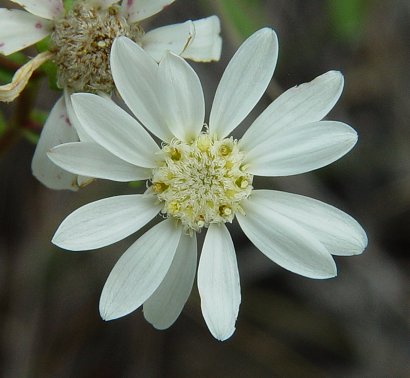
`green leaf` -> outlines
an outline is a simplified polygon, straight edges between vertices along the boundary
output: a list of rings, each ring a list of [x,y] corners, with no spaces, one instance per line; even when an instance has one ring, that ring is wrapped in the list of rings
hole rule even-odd
[[[64,3],[64,7],[66,11],[67,12],[72,9],[73,5],[73,4],[75,0],[64,0],[63,3]]]
[[[331,20],[333,29],[337,37],[348,42],[359,39],[362,32],[362,26],[365,22],[364,20],[366,16],[368,3],[367,0],[328,0],[327,4],[330,20]]]
[[[35,132],[31,130],[27,129],[22,129],[21,132],[22,137],[27,140],[31,143],[36,145],[38,142],[40,135]]]
[[[38,109],[33,109],[31,113],[30,114],[29,119],[37,124],[41,125],[42,127],[46,121],[48,117],[49,113]]]
[[[43,39],[35,44],[36,49],[40,52],[48,51],[49,50],[50,40],[50,36],[48,36]]]
[[[131,181],[133,182],[129,182],[128,185],[132,188],[138,188],[142,186],[143,182],[141,181]]]
[[[40,68],[41,72],[45,73],[47,75],[48,79],[48,83],[50,88],[56,90],[60,90],[60,89],[57,85],[57,68],[56,64],[50,61],[46,61]]]
[[[21,65],[25,64],[28,60],[27,56],[24,54],[20,52],[15,52],[15,53],[8,55],[7,58],[9,60],[20,65]]]
[[[13,77],[13,74],[9,71],[3,68],[0,68],[0,85],[7,84],[11,82]]]
[[[7,125],[6,120],[2,112],[0,112],[0,136],[3,135],[7,128]]]
[[[238,41],[241,41],[249,36],[257,30],[269,24],[267,16],[264,11],[263,2],[260,0],[219,0],[216,5],[225,25],[227,26],[234,35]],[[207,1],[203,1],[205,6]]]

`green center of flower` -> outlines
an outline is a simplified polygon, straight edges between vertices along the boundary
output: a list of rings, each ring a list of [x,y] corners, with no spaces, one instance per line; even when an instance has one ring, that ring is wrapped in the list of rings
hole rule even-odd
[[[190,143],[182,142],[178,140],[166,145],[162,148],[164,160],[161,166],[153,170],[152,186],[148,189],[156,194],[158,198],[163,204],[162,214],[179,219],[188,232],[199,231],[204,227],[209,227],[210,223],[232,222],[236,212],[244,212],[240,205],[241,201],[249,196],[252,190],[252,184],[253,176],[246,172],[246,166],[243,162],[244,156],[238,147],[237,140],[230,139],[217,140],[212,138],[206,133],[202,133],[197,139]]]
[[[53,60],[58,67],[57,80],[58,87],[68,88],[74,91],[97,92],[101,91],[107,93],[111,92],[114,87],[109,64],[110,50],[114,39],[119,36],[126,36],[133,40],[138,42],[143,34],[143,30],[138,23],[128,24],[126,19],[120,15],[120,6],[114,5],[107,8],[92,5],[85,1],[76,1],[72,9],[61,18],[55,22],[55,27],[51,37],[51,43],[50,50],[55,54]]]

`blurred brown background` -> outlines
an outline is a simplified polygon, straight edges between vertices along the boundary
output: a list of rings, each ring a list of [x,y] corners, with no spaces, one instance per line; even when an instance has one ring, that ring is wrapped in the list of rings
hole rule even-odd
[[[284,190],[312,197],[334,205],[354,216],[368,232],[369,246],[362,256],[336,258],[339,274],[337,278],[324,281],[309,280],[281,269],[256,250],[234,223],[230,228],[238,254],[242,291],[242,300],[236,332],[228,341],[221,343],[214,340],[203,321],[196,286],[180,318],[168,331],[156,331],[144,320],[141,309],[122,319],[106,323],[100,319],[98,311],[99,296],[106,278],[118,257],[142,232],[114,245],[95,252],[79,253],[62,251],[51,244],[51,237],[63,218],[83,204],[112,195],[142,191],[122,184],[98,181],[77,193],[51,191],[41,186],[31,175],[30,166],[34,145],[23,138],[3,149],[0,158],[0,370],[3,377],[280,377],[410,377],[410,288],[409,284],[410,222],[410,134],[409,69],[410,3],[406,0],[347,0],[343,1],[230,0],[179,0],[152,20],[151,27],[218,14],[222,20],[224,42],[223,57],[220,63],[194,65],[203,83],[209,111],[216,85],[227,63],[243,39],[262,26],[272,26],[278,34],[280,46],[279,62],[269,92],[244,124],[244,128],[283,90],[313,78],[333,68],[345,74],[345,88],[341,99],[328,118],[347,122],[359,132],[359,143],[345,158],[319,171],[293,177],[256,180],[256,187]],[[47,112],[59,95],[42,82],[37,106]],[[16,111],[15,105],[0,105],[8,118]],[[0,1],[0,6],[11,5],[9,1]],[[239,138],[244,129],[234,133]]]

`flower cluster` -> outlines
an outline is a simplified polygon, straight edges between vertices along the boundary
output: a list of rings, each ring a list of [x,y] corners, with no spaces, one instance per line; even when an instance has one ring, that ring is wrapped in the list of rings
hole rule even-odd
[[[209,122],[205,124],[205,102],[200,79],[184,58],[202,61],[219,60],[221,46],[219,20],[215,17],[173,25],[145,32],[140,22],[170,4],[173,0],[132,1],[76,0],[70,10],[64,10],[61,0],[15,1],[28,11],[0,9],[0,18],[7,26],[0,31],[0,53],[11,54],[50,35],[50,50],[40,54],[19,71],[11,84],[0,88],[2,99],[9,100],[18,95],[33,70],[48,58],[58,67],[58,85],[64,89],[64,96],[57,101],[45,125],[33,159],[33,174],[53,189],[76,188],[98,178],[122,182],[145,180],[145,193],[109,197],[86,205],[76,210],[63,221],[53,237],[53,244],[71,251],[92,250],[110,245],[136,232],[156,217],[160,220],[129,247],[114,266],[104,286],[100,301],[100,312],[103,319],[110,320],[124,316],[143,306],[144,317],[157,329],[166,329],[175,322],[189,297],[196,275],[204,319],[212,335],[219,340],[225,340],[233,334],[241,300],[240,282],[235,250],[227,225],[235,220],[252,243],[272,261],[290,271],[306,277],[320,279],[333,277],[338,273],[332,255],[359,255],[367,245],[367,237],[361,226],[349,215],[325,203],[299,195],[254,187],[254,176],[278,177],[304,173],[326,166],[349,152],[357,142],[357,133],[343,122],[323,120],[339,99],[343,88],[343,77],[340,72],[330,71],[305,84],[287,90],[266,108],[239,139],[231,135],[261,99],[272,77],[278,57],[278,43],[276,33],[270,27],[259,30],[243,43],[230,61],[218,85],[210,113]],[[116,104],[110,97],[114,87],[129,108],[128,112]],[[206,232],[199,260],[196,236],[198,232]],[[162,141],[159,145],[152,135]]]

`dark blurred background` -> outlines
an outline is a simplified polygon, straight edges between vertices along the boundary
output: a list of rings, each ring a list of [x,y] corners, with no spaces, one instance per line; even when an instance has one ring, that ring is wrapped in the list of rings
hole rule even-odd
[[[279,268],[253,247],[235,224],[229,226],[237,250],[241,277],[242,299],[236,333],[226,342],[216,342],[208,331],[202,317],[196,286],[179,320],[167,331],[156,331],[145,321],[141,309],[122,319],[106,323],[99,318],[98,299],[106,278],[119,256],[143,231],[107,248],[89,253],[66,252],[53,246],[50,241],[55,229],[67,215],[83,204],[112,195],[141,192],[144,188],[99,181],[76,193],[51,191],[43,187],[31,176],[30,165],[35,145],[31,141],[38,130],[4,142],[4,130],[1,130],[0,183],[0,372],[5,377],[333,377],[410,377],[410,288],[409,284],[410,222],[410,130],[409,69],[410,3],[406,0],[296,0],[179,0],[144,25],[148,28],[216,14],[221,18],[224,47],[221,61],[213,64],[194,64],[204,86],[209,111],[216,86],[227,63],[241,42],[260,27],[269,26],[277,30],[280,46],[278,65],[268,92],[234,136],[239,137],[256,116],[282,91],[332,69],[341,70],[345,76],[345,88],[341,99],[327,118],[347,122],[359,132],[359,144],[345,157],[330,166],[311,173],[292,177],[257,180],[256,187],[285,190],[325,201],[349,213],[361,223],[368,233],[369,245],[363,256],[336,257],[339,273],[335,279],[316,281],[301,277]],[[60,94],[49,89],[45,80],[39,82],[37,108],[47,112]],[[5,118],[10,119],[21,111],[15,104],[0,106]],[[10,1],[0,1],[0,6],[15,7]]]

